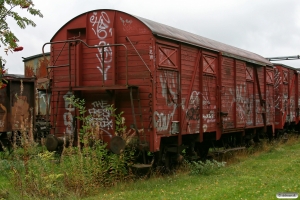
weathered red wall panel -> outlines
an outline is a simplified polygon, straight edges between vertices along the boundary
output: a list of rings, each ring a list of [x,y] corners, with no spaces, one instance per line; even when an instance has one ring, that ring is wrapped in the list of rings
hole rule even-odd
[[[266,121],[267,125],[272,125],[272,128],[274,128],[275,122],[275,113],[274,96],[274,68],[272,67],[270,67],[266,69]]]
[[[180,76],[181,80],[181,96],[182,102],[181,108],[183,113],[181,119],[181,134],[183,135],[188,134],[199,133],[202,128],[200,124],[202,110],[201,112],[202,103],[201,100],[202,94],[200,88],[200,78],[199,80],[200,74],[200,59],[202,54],[199,49],[186,46],[181,46],[181,72]]]
[[[237,128],[241,128],[245,127],[246,123],[246,106],[247,101],[246,96],[247,92],[246,75],[246,63],[241,61],[236,61],[236,95],[235,99],[236,109],[236,126]]]
[[[296,98],[299,98],[299,87],[297,86],[298,82],[298,74],[296,69],[283,65],[279,64],[275,64],[275,101],[275,124],[277,129],[283,129],[285,124],[285,123],[298,122],[297,109],[299,100]]]
[[[221,77],[222,77],[221,103],[222,107],[221,109],[222,115],[222,121],[223,129],[230,129],[235,128],[235,81],[234,76],[235,78],[235,72],[234,59],[232,58],[223,57],[222,67],[221,71],[222,71]]]
[[[260,66],[254,66],[256,71],[255,73],[256,77],[255,82],[256,82],[255,87],[256,87],[255,92],[255,120],[255,126],[264,126],[264,116],[263,116],[265,112],[264,108],[261,103],[261,98],[264,99],[265,99],[265,95],[264,91],[265,87],[264,67]]]
[[[246,92],[246,111],[245,109],[246,115],[246,127],[253,127],[254,125],[255,116],[254,112],[255,114],[254,88],[254,70],[252,65],[247,65],[246,68],[246,83],[247,87]]]
[[[158,57],[157,56],[156,85],[156,97],[155,101],[154,122],[154,126],[156,129],[157,134],[171,134],[172,132],[171,125],[173,121],[179,121],[179,111],[180,107],[176,106],[179,104],[179,86],[180,82],[179,75],[178,54],[179,54],[177,46],[171,46],[163,44],[157,44],[156,48]]]
[[[203,51],[202,60],[203,77],[199,80],[202,81],[202,107],[203,111],[202,112],[203,122],[202,129],[203,127],[203,132],[211,132],[216,131],[216,126],[217,104],[217,86],[218,64],[218,58],[216,54],[209,54]]]

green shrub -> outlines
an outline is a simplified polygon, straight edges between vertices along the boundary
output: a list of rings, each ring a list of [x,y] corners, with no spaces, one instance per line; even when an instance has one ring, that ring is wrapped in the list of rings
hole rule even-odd
[[[219,162],[215,160],[209,161],[211,160],[206,160],[205,162],[199,161],[191,161],[188,165],[188,166],[190,170],[190,175],[208,175],[213,173],[218,169],[222,167],[225,167],[226,162]]]
[[[109,187],[118,183],[132,178],[132,174],[130,170],[130,166],[133,162],[135,147],[129,144],[119,155],[114,154],[106,149],[106,144],[101,141],[101,137],[95,137],[94,127],[91,127],[90,116],[85,116],[85,112],[84,100],[76,99],[72,96],[71,101],[78,110],[80,115],[76,117],[82,122],[82,126],[80,130],[79,139],[83,146],[76,146],[64,147],[60,155],[54,152],[49,152],[43,147],[37,146],[34,142],[27,140],[24,134],[25,139],[21,138],[22,146],[14,146],[13,152],[3,152],[1,155],[2,159],[1,161],[0,172],[4,173],[12,186],[10,194],[17,192],[19,196],[14,198],[24,199],[26,196],[30,199],[38,199],[42,198],[53,199],[63,199],[71,195],[78,197],[86,196],[94,194],[101,188]],[[126,134],[124,126],[120,122],[117,130]],[[122,120],[121,114],[116,119]]]

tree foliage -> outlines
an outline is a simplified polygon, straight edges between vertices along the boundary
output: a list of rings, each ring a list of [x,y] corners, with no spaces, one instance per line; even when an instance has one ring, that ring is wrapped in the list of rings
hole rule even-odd
[[[18,13],[19,9],[23,9],[27,10],[28,13],[34,16],[36,16],[43,17],[42,12],[41,14],[40,10],[34,8],[34,5],[32,0],[0,0],[0,40],[1,42],[5,47],[4,51],[6,52],[11,51],[17,47],[18,47],[17,41],[18,42],[19,41],[17,37],[10,29],[10,27],[7,21],[7,18],[10,17],[14,19],[17,24],[21,29],[25,29],[28,25],[29,26],[35,27],[37,25],[32,20],[22,16]]]

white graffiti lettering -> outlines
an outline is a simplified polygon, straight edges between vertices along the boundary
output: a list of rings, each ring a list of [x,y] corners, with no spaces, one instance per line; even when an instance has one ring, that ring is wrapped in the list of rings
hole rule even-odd
[[[90,21],[92,25],[92,29],[96,36],[100,39],[99,44],[101,46],[105,46],[110,44],[105,41],[105,40],[110,32],[110,36],[114,35],[113,34],[113,30],[110,26],[110,19],[106,12],[102,11],[100,16],[98,20],[97,12],[94,12],[92,16],[90,17]],[[111,63],[113,58],[113,53],[112,49],[109,45],[108,47],[98,48],[98,52],[96,55],[97,59],[99,60],[100,66],[97,66],[97,68],[104,77],[103,81],[107,80],[107,75],[108,71],[111,67]],[[96,28],[93,27],[97,26],[96,27]],[[106,64],[105,65],[105,66],[102,65]]]
[[[90,121],[92,126],[97,126],[100,128],[104,128],[109,129],[107,130],[113,129],[113,123],[111,117],[111,110],[108,109],[108,105],[107,102],[103,101],[96,101],[92,103],[93,108],[89,109],[88,110],[88,111],[91,116],[91,121]]]
[[[72,112],[76,111],[75,110],[75,109],[72,105],[69,98],[73,95],[71,92],[67,92],[63,97],[65,102],[65,109],[68,111],[64,113],[63,116],[65,128],[65,134],[72,135],[73,135],[74,130],[73,123],[73,116]]]
[[[177,82],[177,76],[176,72],[170,71],[163,71],[161,75],[160,74],[160,79],[162,90],[162,96],[166,99],[166,103],[168,106],[172,106],[175,102],[176,104],[175,100],[177,100],[176,96]]]
[[[135,27],[132,26],[132,20],[125,19],[125,20],[121,17],[120,16],[120,20],[123,25],[123,30],[128,33],[129,33],[135,30]]]
[[[108,33],[107,34],[107,29],[109,29],[110,20],[109,17],[105,11],[101,12],[101,15],[98,20],[97,12],[94,12],[90,19],[90,21],[92,24],[92,29],[95,34],[96,35],[97,35],[99,39],[105,39],[107,37]],[[96,25],[96,28],[93,27]]]
[[[168,130],[170,131],[171,133],[171,129],[169,130],[170,124],[171,121],[173,121],[173,117],[176,110],[176,105],[174,105],[174,109],[173,109],[172,113],[165,115],[167,114],[157,112],[156,110],[153,115],[154,117],[154,125],[156,129],[157,127],[157,131],[164,131]]]
[[[153,60],[153,51],[152,46],[149,46],[149,52],[150,60]]]

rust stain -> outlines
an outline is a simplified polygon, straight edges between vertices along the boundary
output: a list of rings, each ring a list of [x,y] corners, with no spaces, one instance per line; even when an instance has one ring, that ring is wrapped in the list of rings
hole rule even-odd
[[[0,130],[3,131],[5,130],[6,126],[6,121],[7,111],[6,107],[2,104],[0,102],[0,107],[2,110],[0,112],[1,112],[0,117]]]
[[[47,67],[50,61],[49,60],[49,56],[45,56],[47,57],[37,57],[33,59],[29,60],[28,59],[25,63],[25,76],[27,77],[31,77],[36,76],[39,80],[39,78],[43,78],[47,77]]]
[[[38,78],[45,77],[47,77],[47,72],[46,67],[47,67],[49,63],[49,59],[48,61],[45,57],[44,59],[40,59],[39,62],[39,67],[37,69],[37,73],[36,73],[38,76]]]
[[[25,66],[25,76],[28,77],[33,77],[35,73],[34,72],[32,67],[30,66]]]
[[[13,129],[19,129],[23,130],[27,127],[29,127],[30,121],[29,116],[30,118],[29,109],[29,105],[27,101],[27,97],[25,96],[18,96],[17,102],[16,100],[12,108],[12,123]]]

